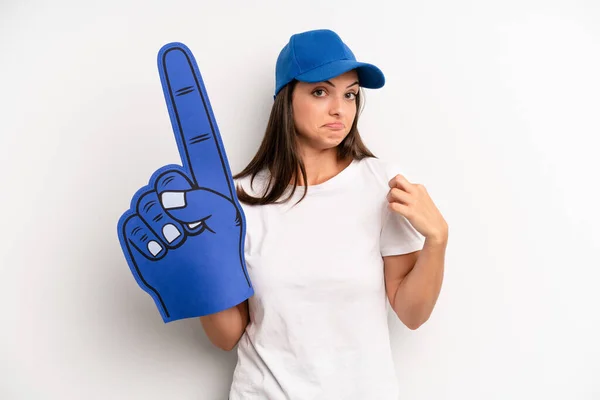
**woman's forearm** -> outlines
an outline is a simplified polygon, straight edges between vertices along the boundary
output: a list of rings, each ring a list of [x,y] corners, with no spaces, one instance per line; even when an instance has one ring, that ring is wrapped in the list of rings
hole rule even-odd
[[[442,236],[438,238],[427,238],[417,260],[415,265],[402,281],[398,287],[395,295],[393,308],[395,312],[408,328],[412,329],[416,329],[429,319],[438,298],[442,284],[444,272],[445,254],[447,242],[447,236]]]

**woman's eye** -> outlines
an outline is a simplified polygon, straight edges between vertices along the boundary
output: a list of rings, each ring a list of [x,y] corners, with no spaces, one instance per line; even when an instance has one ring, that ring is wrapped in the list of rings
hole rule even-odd
[[[354,100],[356,97],[356,93],[351,92],[346,94],[347,98],[348,98],[352,100]]]
[[[313,92],[313,95],[314,93],[317,97],[321,97],[321,94],[324,94],[324,90],[322,89],[318,89]]]

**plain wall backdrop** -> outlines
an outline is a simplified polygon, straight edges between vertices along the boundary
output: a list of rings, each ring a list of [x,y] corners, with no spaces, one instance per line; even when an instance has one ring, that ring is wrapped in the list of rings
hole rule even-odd
[[[275,60],[292,33],[327,27],[338,32],[359,59],[379,65],[388,80],[383,90],[366,90],[366,104],[359,127],[368,146],[381,158],[398,162],[409,181],[424,184],[450,226],[444,286],[432,318],[417,331],[408,330],[391,314],[392,345],[403,399],[600,399],[600,256],[599,212],[600,8],[598,1],[343,1],[339,0],[271,1],[152,1],[54,2],[5,0],[0,3],[0,298],[3,313],[0,332],[0,399],[226,399],[237,355],[212,347],[197,319],[164,324],[151,298],[138,287],[122,255],[115,224],[135,193],[161,165],[180,162],[158,75],[155,56],[164,44],[178,40],[189,46],[198,62],[234,173],[250,160],[262,137],[272,102]]]

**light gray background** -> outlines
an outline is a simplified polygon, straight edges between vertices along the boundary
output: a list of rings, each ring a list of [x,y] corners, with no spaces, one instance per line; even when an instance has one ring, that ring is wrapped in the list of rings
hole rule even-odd
[[[440,300],[428,324],[410,332],[391,314],[392,343],[403,399],[600,399],[599,230],[598,148],[600,92],[600,9],[597,1],[347,1],[246,2],[158,1],[46,2],[3,0],[0,7],[0,205],[0,302],[3,312],[0,333],[0,399],[225,399],[237,354],[212,347],[196,319],[163,324],[151,299],[136,285],[123,256],[116,236],[116,222],[134,194],[158,167],[179,161],[156,67],[156,55],[162,44],[181,40],[191,48],[200,66],[233,170],[238,172],[255,152],[264,129],[272,99],[275,58],[292,33],[326,26],[337,31],[360,59],[377,64],[388,76],[385,89],[368,92],[360,129],[367,143],[378,156],[398,162],[409,180],[425,185],[450,225],[446,277]]]

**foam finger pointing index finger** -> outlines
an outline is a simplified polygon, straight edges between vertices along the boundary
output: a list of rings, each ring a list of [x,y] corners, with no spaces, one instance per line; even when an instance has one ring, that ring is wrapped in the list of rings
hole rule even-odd
[[[217,125],[213,114],[205,87],[193,56],[188,48],[180,43],[170,43],[162,48],[159,53],[158,60],[159,71],[164,93],[177,143],[184,167],[197,185],[210,188],[230,198],[233,196],[232,189],[233,185],[229,178],[227,160]]]

